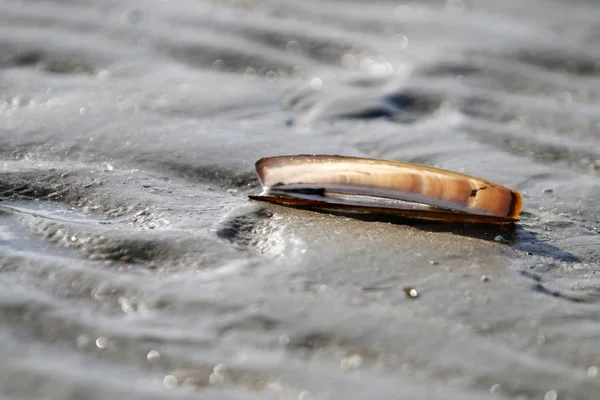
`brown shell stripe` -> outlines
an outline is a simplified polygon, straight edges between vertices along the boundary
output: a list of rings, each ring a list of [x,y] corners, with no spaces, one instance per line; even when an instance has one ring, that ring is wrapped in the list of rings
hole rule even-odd
[[[288,188],[307,187],[320,187],[334,191],[383,197],[416,202],[468,213],[513,218],[519,215],[522,202],[520,194],[505,187],[489,181],[463,174],[423,165],[363,158],[323,155],[298,155],[263,158],[256,163],[256,171],[263,186],[284,191]]]

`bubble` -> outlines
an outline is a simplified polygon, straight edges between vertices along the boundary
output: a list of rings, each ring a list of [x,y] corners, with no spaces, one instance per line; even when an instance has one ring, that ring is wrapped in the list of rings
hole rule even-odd
[[[595,366],[590,366],[587,370],[587,375],[591,377],[596,376],[598,372],[598,368]]]
[[[556,400],[558,399],[558,395],[556,391],[552,390],[551,390],[547,392],[546,393],[544,396],[544,400]]]
[[[160,354],[159,352],[155,350],[152,350],[147,353],[147,360],[150,361],[158,360],[160,358]]]
[[[248,79],[252,79],[255,78],[257,73],[256,72],[254,68],[248,67],[244,72],[244,78]]]
[[[163,380],[163,384],[165,388],[171,389],[177,387],[178,383],[179,383],[177,377],[176,377],[173,375],[167,375]]]
[[[310,400],[314,399],[314,397],[312,393],[308,391],[303,391],[299,394],[298,399],[299,400]]]
[[[96,346],[101,349],[105,348],[106,347],[108,343],[108,339],[104,337],[98,337],[96,340]]]
[[[271,70],[272,71],[268,71],[265,75],[265,81],[269,83],[274,83],[277,81],[278,77],[277,73],[276,72]]]
[[[353,68],[356,64],[356,57],[349,53],[345,53],[347,54],[342,55],[340,59],[340,61],[341,65],[345,68]]]
[[[394,39],[398,48],[401,49],[406,49],[409,43],[407,36],[406,36],[402,34],[397,34],[393,36]]]
[[[87,347],[89,343],[89,339],[84,335],[81,335],[77,337],[76,341],[78,348],[82,350]]]
[[[278,339],[278,341],[281,346],[285,346],[289,344],[290,342],[290,337],[287,335],[280,335]]]
[[[84,115],[86,113],[86,109],[84,108],[80,108],[79,110],[79,114],[82,115]]]
[[[495,384],[490,388],[490,392],[491,394],[498,393],[500,391],[501,387],[501,385],[499,384]]]
[[[546,338],[545,335],[542,334],[538,336],[537,340],[537,344],[540,345],[544,344],[546,342]]]
[[[213,372],[221,375],[225,375],[227,372],[227,366],[224,364],[216,364],[213,368]]]
[[[216,59],[212,64],[212,69],[221,71],[225,69],[225,62],[220,59]]]
[[[286,44],[285,49],[285,51],[291,53],[298,53],[301,49],[301,48],[300,44],[296,41],[290,41]]]
[[[377,63],[373,63],[368,66],[367,71],[370,75],[378,76],[385,75],[388,71],[388,70],[384,64]]]
[[[394,10],[394,14],[397,18],[405,16],[412,11],[411,7],[407,5],[403,4],[396,6]]]
[[[321,79],[319,78],[314,78],[310,81],[309,85],[311,89],[316,90],[321,90],[323,85],[323,83]]]
[[[566,103],[572,103],[573,101],[573,97],[571,93],[569,92],[564,92],[559,95],[559,98]]]

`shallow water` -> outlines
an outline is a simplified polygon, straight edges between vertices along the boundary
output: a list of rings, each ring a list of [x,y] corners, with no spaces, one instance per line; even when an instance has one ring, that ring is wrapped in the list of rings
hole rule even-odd
[[[59,1],[55,2],[0,0],[0,395],[5,398],[85,399],[89,398],[358,399],[594,399],[600,388],[600,206],[600,37],[599,6],[590,1],[425,1],[412,3],[341,1]],[[366,156],[428,164],[484,177],[520,191],[524,196],[523,220],[513,229],[370,221],[254,203],[246,195],[259,193],[252,164],[263,155],[318,153]],[[415,287],[417,298],[406,295]]]

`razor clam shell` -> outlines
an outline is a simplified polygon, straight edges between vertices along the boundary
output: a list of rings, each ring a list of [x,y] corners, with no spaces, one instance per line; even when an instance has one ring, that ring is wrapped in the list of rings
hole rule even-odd
[[[335,193],[397,200],[430,206],[437,209],[419,211],[430,214],[453,213],[497,217],[508,222],[515,221],[520,212],[522,201],[519,193],[492,182],[464,174],[423,165],[381,160],[331,155],[295,155],[263,158],[256,162],[256,172],[271,201],[282,203],[281,199],[286,197],[313,201],[312,207],[319,207],[334,203],[343,203],[331,197],[331,193]],[[376,208],[380,206],[366,204],[361,200],[341,207]],[[417,211],[403,206],[383,205],[383,209],[403,209],[404,213]],[[306,199],[306,193],[317,193],[321,191],[329,195]],[[317,201],[325,204],[316,205]]]

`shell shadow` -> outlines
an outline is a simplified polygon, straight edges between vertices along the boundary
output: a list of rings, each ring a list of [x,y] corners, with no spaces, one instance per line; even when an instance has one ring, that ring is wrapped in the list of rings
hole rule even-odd
[[[302,208],[310,211],[325,214],[336,215],[368,222],[383,222],[410,226],[420,230],[431,232],[449,232],[455,234],[498,243],[526,253],[533,256],[548,257],[565,262],[580,262],[579,258],[571,253],[539,239],[537,233],[528,230],[518,223],[500,224],[443,222],[420,220],[385,214],[361,214],[327,210],[321,210],[317,208]]]

